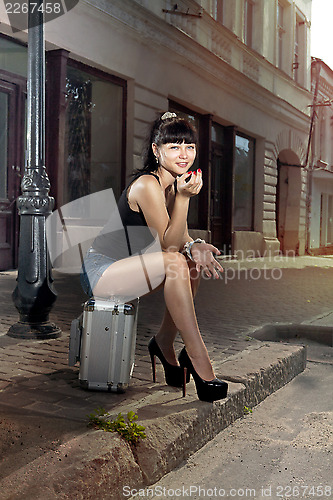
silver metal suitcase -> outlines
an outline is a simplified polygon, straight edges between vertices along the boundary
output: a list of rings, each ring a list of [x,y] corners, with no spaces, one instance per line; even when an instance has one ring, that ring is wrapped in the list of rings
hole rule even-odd
[[[75,364],[76,361],[80,361],[80,367],[79,378],[81,386],[87,389],[117,392],[125,392],[133,372],[136,341],[138,306],[131,303],[117,304],[111,301],[95,299],[91,299],[84,304],[83,316],[72,322],[69,359],[69,364]]]

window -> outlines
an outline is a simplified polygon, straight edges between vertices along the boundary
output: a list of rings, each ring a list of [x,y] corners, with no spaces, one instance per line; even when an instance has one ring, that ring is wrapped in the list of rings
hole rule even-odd
[[[321,220],[320,227],[320,245],[323,246],[333,244],[333,196],[325,193],[321,194],[321,213],[320,222]]]
[[[299,80],[299,67],[300,61],[299,63],[300,52],[299,54],[300,48],[300,33],[301,27],[299,19],[298,18],[296,19],[295,32],[294,55],[293,68],[295,81],[298,82]]]
[[[253,225],[254,171],[254,157],[255,143],[254,139],[249,138],[240,135],[236,135],[234,183],[234,206],[233,221],[235,230],[253,230]]]
[[[244,0],[244,43],[250,47],[253,47],[253,38],[254,18],[254,6],[255,8],[254,0]]]
[[[294,38],[294,54],[293,67],[294,77],[295,81],[301,85],[305,84],[305,71],[306,63],[305,65],[306,55],[306,32],[307,28],[304,16],[302,15],[296,15],[295,29]]]
[[[0,35],[0,192],[1,208],[0,213],[1,217],[0,224],[0,270],[12,269],[17,266],[19,221],[15,201],[20,193],[20,178],[23,174],[24,162],[24,142],[26,138],[26,119],[24,102],[26,98],[27,48],[20,43],[16,43],[7,38]]]
[[[333,243],[333,196],[328,196],[328,205],[327,210],[328,214],[327,221],[327,242],[331,244]]]
[[[97,191],[112,187],[116,198],[120,196],[121,188],[123,153],[123,138],[125,83],[116,79],[104,77],[95,71],[89,72],[89,68],[77,66],[72,63],[67,68],[66,95],[65,158],[64,173],[64,202],[68,202]]]
[[[330,166],[331,171],[333,171],[333,116],[332,114],[329,118],[328,116],[328,125],[327,123],[328,129],[328,139],[329,137],[328,144],[328,162]]]
[[[7,154],[8,132],[8,110],[9,112],[8,94],[0,92],[0,152],[0,199],[7,199]]]
[[[283,69],[283,54],[284,36],[285,32],[284,25],[284,7],[280,4],[282,3],[278,2],[277,11],[277,64],[278,68]]]
[[[213,121],[211,130],[212,152],[212,159],[211,163],[212,167],[212,189],[211,210],[213,217],[221,217],[226,197],[225,189],[226,187],[225,173],[224,169],[225,165],[225,145],[226,141],[225,136],[224,127],[214,122]]]
[[[0,69],[25,77],[27,77],[28,52],[26,47],[18,43],[7,39],[0,36]]]
[[[214,16],[215,20],[221,24],[225,24],[225,8],[226,0],[215,0],[215,9]]]
[[[326,162],[327,158],[326,151],[326,145],[327,141],[326,132],[326,122],[327,112],[325,108],[321,107],[320,109],[319,107],[319,112],[317,111],[318,116],[319,130],[320,131],[318,145],[319,143],[319,149],[318,153],[319,153],[320,160]]]

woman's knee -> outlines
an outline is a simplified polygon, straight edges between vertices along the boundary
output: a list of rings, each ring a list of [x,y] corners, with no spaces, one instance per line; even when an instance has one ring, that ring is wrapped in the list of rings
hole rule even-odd
[[[165,268],[166,276],[175,279],[179,277],[188,278],[189,274],[189,269],[187,263],[186,257],[179,252],[163,252],[163,255],[165,264]]]
[[[166,264],[177,264],[180,266],[187,265],[186,262],[186,258],[182,253],[178,252],[165,251],[164,253],[163,251],[163,256]]]

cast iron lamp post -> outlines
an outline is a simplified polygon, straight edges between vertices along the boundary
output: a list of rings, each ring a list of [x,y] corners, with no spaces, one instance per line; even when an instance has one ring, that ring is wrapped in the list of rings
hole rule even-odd
[[[47,247],[45,225],[47,216],[51,213],[55,200],[49,196],[50,183],[45,167],[45,57],[43,0],[36,0],[29,2],[28,25],[28,91],[27,114],[27,155],[24,175],[21,184],[22,194],[18,199],[18,207],[20,218],[20,230],[19,259],[17,285],[13,293],[13,301],[20,314],[20,321],[12,326],[7,334],[12,337],[35,339],[56,338],[61,334],[61,330],[54,324],[49,322],[49,313],[56,298],[56,293],[53,286]]]

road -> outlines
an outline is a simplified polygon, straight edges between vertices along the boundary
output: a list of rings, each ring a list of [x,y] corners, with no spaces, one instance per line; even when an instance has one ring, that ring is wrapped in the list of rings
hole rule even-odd
[[[190,458],[183,466],[167,475],[148,490],[131,492],[131,497],[166,498],[170,499],[189,498],[195,500],[205,498],[213,498],[294,499],[302,499],[333,498],[333,363],[332,348],[311,343],[308,347],[308,361],[306,370],[287,385],[267,398],[250,412],[223,431],[214,439]],[[124,492],[124,497],[129,497],[128,492]]]

